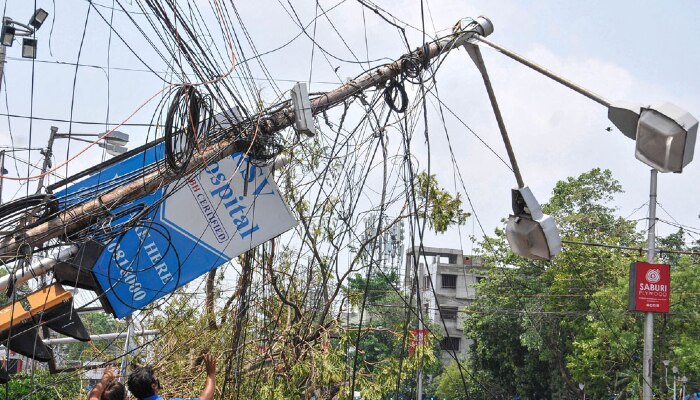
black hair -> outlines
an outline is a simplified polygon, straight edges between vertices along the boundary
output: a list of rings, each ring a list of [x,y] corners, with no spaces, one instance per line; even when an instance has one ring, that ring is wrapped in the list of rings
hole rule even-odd
[[[138,399],[143,399],[155,395],[155,392],[152,386],[154,383],[158,384],[154,374],[153,368],[149,366],[145,366],[143,367],[136,367],[129,376],[127,383],[129,391]]]
[[[126,400],[126,390],[123,384],[115,380],[113,380],[107,384],[105,388],[100,397],[100,400]]]

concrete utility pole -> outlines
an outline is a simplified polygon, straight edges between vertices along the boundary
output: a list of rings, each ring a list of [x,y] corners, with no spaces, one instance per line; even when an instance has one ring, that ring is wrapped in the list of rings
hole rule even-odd
[[[7,151],[4,150],[0,151],[0,175],[4,176],[7,173],[5,169],[5,160],[6,152]],[[2,192],[3,188],[4,180],[1,176],[0,179],[0,204],[2,204]],[[0,81],[1,83],[1,73],[0,71]],[[1,71],[1,65],[3,64],[0,64],[0,69]],[[4,47],[0,45],[0,48]]]
[[[36,193],[39,194],[44,185],[45,174],[51,164],[52,150],[53,145],[58,128],[53,125],[50,129],[50,134],[46,149],[42,150],[41,152],[44,157],[44,160],[41,171],[41,175],[39,179]]]
[[[7,235],[0,240],[0,261],[15,258],[19,246],[26,245],[36,247],[51,239],[76,232],[110,210],[138,199],[154,192],[163,186],[182,178],[182,174],[171,171],[157,171],[145,175],[136,181],[114,189],[108,190],[93,199],[59,213],[46,222],[23,232],[12,235]],[[426,44],[394,62],[372,70],[345,84],[313,99],[311,107],[314,115],[340,104],[367,89],[384,86],[386,82],[400,75],[403,69],[405,59],[412,58],[427,60],[435,58],[463,45],[476,35],[487,36],[493,32],[493,26],[487,18],[479,17],[460,31],[444,38]],[[233,146],[239,136],[227,138],[207,147],[202,154],[192,158],[183,175],[195,173],[211,162],[222,159],[232,154],[237,149]],[[270,114],[262,113],[251,120],[260,122],[255,129],[260,135],[269,135],[293,125],[295,121],[295,113],[292,105]],[[232,134],[236,132],[235,127],[228,129]]]

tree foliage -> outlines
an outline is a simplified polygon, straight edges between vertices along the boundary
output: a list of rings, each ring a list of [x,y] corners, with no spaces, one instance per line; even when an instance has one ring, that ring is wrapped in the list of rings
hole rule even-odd
[[[54,375],[45,370],[38,370],[33,373],[24,373],[13,376],[11,380],[6,384],[0,385],[0,398],[15,399],[48,400],[74,400],[80,398],[81,394],[80,380],[78,376],[74,374],[58,374]]]
[[[437,233],[443,233],[452,225],[460,225],[465,223],[470,214],[462,210],[462,201],[459,193],[454,196],[444,189],[440,188],[437,180],[436,175],[423,172],[417,176],[416,194],[421,205],[417,209],[422,211],[425,210],[426,218],[431,228]]]

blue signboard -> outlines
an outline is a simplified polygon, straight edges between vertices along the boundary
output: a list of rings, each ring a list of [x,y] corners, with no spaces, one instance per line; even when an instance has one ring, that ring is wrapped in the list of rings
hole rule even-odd
[[[152,194],[112,210],[113,219],[106,229],[113,229],[119,235],[105,243],[105,248],[93,268],[93,273],[113,310],[114,315],[120,318],[150,306],[154,302],[236,256],[294,227],[296,222],[283,200],[267,168],[251,165],[243,154],[237,153],[220,161],[211,163],[199,173],[163,187]],[[156,164],[163,157],[163,143],[108,168],[55,194],[64,209],[87,197],[95,189],[103,190],[123,185],[127,179],[141,173],[144,169],[165,168],[162,163]],[[129,221],[129,230],[119,227]]]

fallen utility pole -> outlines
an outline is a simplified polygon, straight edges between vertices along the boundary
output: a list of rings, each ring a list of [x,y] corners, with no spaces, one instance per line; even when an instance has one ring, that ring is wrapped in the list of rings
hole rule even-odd
[[[62,249],[52,256],[41,259],[33,263],[27,268],[16,268],[14,275],[10,274],[0,277],[0,292],[5,292],[11,284],[12,285],[16,286],[24,283],[34,278],[45,274],[52,269],[59,262],[69,260],[78,253],[78,246],[72,245]]]
[[[118,333],[114,333],[91,335],[90,338],[91,341],[100,341],[113,340],[125,338],[129,335],[129,332],[122,332]],[[70,337],[61,337],[63,338],[44,339],[43,342],[48,345],[66,344],[82,342],[78,340]],[[160,334],[160,330],[143,330],[141,331],[135,331],[131,332],[131,336],[156,336]]]
[[[153,193],[161,187],[176,181],[187,175],[197,172],[211,162],[220,160],[236,152],[235,143],[240,137],[229,137],[207,147],[202,153],[194,155],[183,173],[178,173],[172,170],[151,172],[123,186],[105,191],[95,198],[61,212],[47,221],[23,232],[5,236],[0,241],[0,261],[10,260],[17,256],[19,250],[37,247],[49,240],[74,233],[87,226],[101,216],[108,214],[110,210]],[[493,26],[487,18],[480,16],[458,32],[446,37],[426,44],[395,61],[367,72],[337,88],[315,98],[311,102],[312,113],[316,115],[342,103],[365,90],[376,87],[382,87],[390,80],[400,75],[404,69],[406,60],[416,59],[422,61],[426,66],[428,61],[463,45],[476,35],[487,36],[493,32]],[[263,112],[251,119],[259,122],[254,129],[258,135],[270,135],[294,124],[296,118],[293,106],[286,106],[268,115]],[[232,127],[230,132],[236,132],[236,127]]]

